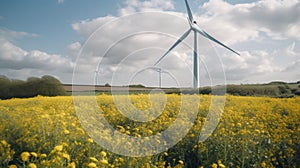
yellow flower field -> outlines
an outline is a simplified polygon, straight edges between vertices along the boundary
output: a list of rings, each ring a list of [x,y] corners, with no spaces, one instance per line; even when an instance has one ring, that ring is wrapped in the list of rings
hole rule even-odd
[[[192,127],[181,141],[171,148],[161,153],[152,156],[140,157],[131,157],[119,155],[111,152],[100,146],[88,135],[79,122],[71,96],[59,97],[39,97],[23,99],[0,100],[0,167],[59,168],[66,167],[70,168],[81,167],[86,167],[90,168],[97,167],[175,167],[238,167],[242,168],[251,167],[299,167],[300,163],[300,97],[282,99],[262,97],[241,97],[227,95],[225,107],[219,123],[216,129],[206,141],[200,143],[198,138],[210,107],[211,96],[200,95],[201,102],[198,115]],[[135,122],[123,116],[114,105],[112,95],[97,95],[97,102],[107,121],[120,133],[139,138],[158,134],[169,127],[176,119],[180,105],[180,95],[166,95],[167,102],[162,113],[154,120],[147,122]],[[151,106],[148,95],[138,94],[140,95],[129,95],[134,107],[144,110]],[[122,107],[129,110],[131,107]],[[191,97],[199,95],[186,95]],[[127,144],[125,148],[131,145]]]

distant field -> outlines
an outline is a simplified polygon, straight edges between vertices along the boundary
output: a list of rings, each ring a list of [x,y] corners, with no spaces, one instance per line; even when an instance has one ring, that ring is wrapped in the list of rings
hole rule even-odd
[[[64,87],[67,92],[75,91],[79,92],[88,91],[99,91],[106,92],[111,91],[112,87],[108,86],[103,86],[85,85],[75,85],[73,86],[69,84],[65,84]],[[112,88],[115,90],[122,91],[128,90],[133,91],[153,90],[152,89],[154,88],[140,87],[127,87],[117,86]]]
[[[279,82],[273,82],[266,84],[252,84],[230,85],[226,85],[226,93],[233,95],[244,96],[265,96],[282,98],[298,96],[300,95],[300,82],[291,83]],[[124,87],[120,86],[108,87],[104,86],[82,85],[74,85],[73,91],[78,92],[89,92],[106,93],[110,93],[112,89],[116,92],[120,92],[121,93],[127,91],[131,93],[148,93],[154,89],[158,89],[151,87]],[[170,94],[174,93],[193,94],[197,93],[202,94],[213,94],[215,95],[222,94],[225,86],[214,86],[212,87],[200,87],[199,89],[185,88],[162,88],[163,92]],[[65,84],[64,87],[67,92],[72,92],[72,85],[68,84]]]

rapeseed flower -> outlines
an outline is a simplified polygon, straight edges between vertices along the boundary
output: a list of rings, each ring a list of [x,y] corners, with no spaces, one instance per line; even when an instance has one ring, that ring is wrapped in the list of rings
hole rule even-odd
[[[1,141],[1,142],[4,146],[8,146],[8,143],[4,140]]]
[[[98,160],[94,157],[89,157],[90,160],[94,162],[98,162]]]
[[[87,141],[90,143],[93,143],[94,142],[93,139],[89,138],[88,139]]]
[[[67,135],[70,134],[69,130],[66,130],[66,129],[62,132]]]
[[[101,164],[106,165],[108,164],[108,160],[104,159],[103,159],[99,161]]]
[[[28,168],[37,168],[36,164],[32,163],[31,162],[28,166]]]
[[[178,163],[183,165],[185,163],[181,160],[179,160]]]
[[[54,151],[61,152],[63,150],[63,146],[62,145],[58,145],[54,147]]]
[[[218,165],[215,163],[214,163],[210,166],[213,168],[218,168]]]
[[[76,168],[76,166],[75,162],[72,162],[68,164],[68,168]]]
[[[25,162],[28,161],[29,157],[30,157],[30,153],[28,152],[22,152],[21,155],[21,160]]]
[[[96,163],[92,162],[88,164],[88,167],[91,168],[96,168],[97,167]]]
[[[107,155],[107,153],[105,151],[101,151],[100,154],[102,157],[106,157]]]
[[[39,156],[42,158],[46,158],[47,156],[48,155],[44,153]]]
[[[30,152],[31,155],[35,157],[38,157],[38,154],[35,152]]]
[[[64,153],[62,154],[63,158],[68,159],[66,160],[70,161],[70,155],[66,153]]]

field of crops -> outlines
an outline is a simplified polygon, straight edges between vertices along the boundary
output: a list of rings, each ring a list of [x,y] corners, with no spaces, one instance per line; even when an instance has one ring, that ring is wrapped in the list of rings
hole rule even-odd
[[[87,167],[91,168],[98,167],[181,167],[238,167],[242,168],[251,167],[299,167],[300,163],[300,97],[281,99],[262,97],[250,97],[226,96],[226,102],[223,114],[220,117],[220,121],[216,129],[206,141],[200,143],[198,138],[208,113],[211,102],[211,95],[200,96],[201,101],[198,114],[195,121],[191,121],[193,125],[182,140],[170,149],[154,155],[142,157],[132,157],[115,154],[98,145],[86,132],[79,121],[71,96],[59,97],[39,97],[23,99],[0,100],[0,167],[27,167],[31,168],[40,167],[58,168],[67,167],[71,168],[80,167]],[[107,121],[120,133],[139,138],[158,134],[172,125],[178,116],[182,95],[166,95],[166,104],[162,113],[154,120],[147,122],[135,122],[123,116],[117,109],[111,95],[97,95],[97,103]],[[140,95],[130,95],[131,100],[135,107],[141,109],[148,109],[151,105],[148,95],[138,94]],[[121,145],[116,141],[118,148],[130,148],[130,143]],[[198,95],[185,95],[189,98],[198,97]],[[158,144],[163,142],[157,140]],[[171,133],[176,135],[176,131]]]

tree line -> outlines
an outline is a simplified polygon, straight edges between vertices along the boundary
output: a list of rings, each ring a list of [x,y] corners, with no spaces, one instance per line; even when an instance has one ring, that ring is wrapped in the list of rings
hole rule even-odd
[[[47,96],[52,96],[65,95],[65,90],[63,86],[59,80],[54,77],[47,75],[45,75],[40,78],[34,77],[29,77],[26,81],[14,79],[9,79],[8,77],[4,76],[0,76],[0,99],[21,98],[23,98],[34,97],[38,95]]]
[[[254,85],[256,84],[250,85],[228,85],[227,88],[227,93],[232,95],[247,96],[265,96],[281,98],[286,98],[290,97],[299,96],[300,94],[300,82],[297,86],[297,84],[279,83],[272,83],[272,82],[268,84]]]
[[[222,95],[226,93],[228,94],[242,96],[265,96],[281,98],[285,98],[297,96],[300,96],[300,81],[294,83],[277,82],[273,82],[266,84],[248,84],[234,85],[218,86],[210,87],[202,87],[196,90],[197,89],[181,89],[183,90],[176,89],[170,90],[166,93],[174,93],[193,94],[197,93],[201,94],[205,94]]]

